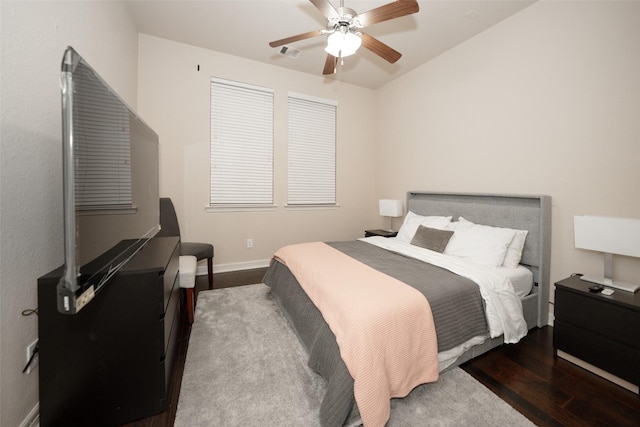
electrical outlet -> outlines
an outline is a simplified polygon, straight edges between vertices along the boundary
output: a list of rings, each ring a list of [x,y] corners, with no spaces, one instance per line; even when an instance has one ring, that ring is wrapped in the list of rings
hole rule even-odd
[[[248,238],[247,241],[247,248],[253,248],[253,240],[252,238]]]
[[[38,343],[38,339],[34,341],[26,347],[26,363],[30,363],[29,362],[33,354]],[[38,364],[38,356],[36,353],[36,355],[31,362],[27,368],[26,372],[24,373],[29,374],[30,374],[34,367],[35,368]]]

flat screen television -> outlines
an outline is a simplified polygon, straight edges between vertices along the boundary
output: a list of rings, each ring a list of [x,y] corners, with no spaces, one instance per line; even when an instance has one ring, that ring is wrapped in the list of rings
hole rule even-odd
[[[68,46],[63,56],[61,76],[64,201],[64,273],[57,286],[57,306],[61,313],[74,314],[79,311],[118,274],[119,270],[129,262],[159,230],[159,193],[158,136],[122,99],[74,49]]]

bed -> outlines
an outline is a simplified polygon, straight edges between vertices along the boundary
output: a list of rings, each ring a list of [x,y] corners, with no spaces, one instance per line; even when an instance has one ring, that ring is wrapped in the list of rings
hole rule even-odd
[[[486,289],[474,283],[486,279],[467,272],[465,265],[459,272],[456,265],[439,265],[441,258],[445,264],[453,257],[417,248],[418,259],[404,252],[407,240],[407,230],[412,233],[414,229],[405,226],[410,217],[430,226],[423,218],[451,217],[452,229],[469,224],[499,229],[516,230],[526,235],[516,268],[510,269],[515,276],[508,279],[513,282],[524,281],[524,288],[520,288],[516,306],[522,312],[514,314],[524,326],[524,331],[548,324],[549,272],[551,223],[551,201],[549,196],[451,193],[416,191],[407,193],[407,217],[396,240],[376,237],[347,242],[324,242],[333,250],[406,284],[425,295],[431,306],[438,345],[438,369],[440,373],[459,365],[505,342],[516,342],[523,335],[522,331],[515,333],[506,321],[500,321],[504,330],[498,331],[494,328],[495,320],[489,311],[495,311],[493,302],[485,298]],[[309,366],[325,378],[327,385],[319,416],[321,426],[328,427],[360,424],[360,415],[354,392],[354,378],[341,355],[340,333],[334,334],[335,324],[330,327],[322,313],[310,297],[315,298],[313,293],[304,290],[298,278],[302,276],[298,266],[278,257],[279,252],[274,256],[263,282],[270,287],[272,296],[309,353]],[[320,264],[314,261],[306,261],[307,266]],[[452,312],[465,314],[452,318]],[[448,247],[454,247],[453,240],[449,240]],[[509,308],[505,312],[515,311]]]

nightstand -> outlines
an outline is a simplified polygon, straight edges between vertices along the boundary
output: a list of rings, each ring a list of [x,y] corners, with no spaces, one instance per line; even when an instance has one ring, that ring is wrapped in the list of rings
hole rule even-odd
[[[397,237],[395,236],[399,233],[398,232],[379,229],[375,229],[373,230],[365,230],[365,237],[379,236],[386,237]]]
[[[573,276],[556,283],[554,310],[555,320],[553,330],[554,352],[559,356],[574,362],[574,357],[625,381],[621,383],[612,379],[620,385],[637,393],[640,380],[640,293],[633,293],[617,290],[610,296],[591,292],[587,289],[594,284],[581,280],[579,276]]]

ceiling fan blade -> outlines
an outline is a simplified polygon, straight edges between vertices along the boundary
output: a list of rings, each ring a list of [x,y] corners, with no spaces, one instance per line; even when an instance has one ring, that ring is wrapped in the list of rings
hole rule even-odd
[[[327,0],[309,0],[327,19],[337,19],[341,16],[339,14],[332,4]]]
[[[369,26],[381,22],[393,19],[418,12],[420,8],[416,0],[399,0],[368,11],[358,15],[358,19],[363,27]]]
[[[395,63],[402,55],[397,51],[375,38],[365,33],[361,33],[362,45],[364,47],[391,63]]]
[[[337,64],[338,58],[337,58],[330,54],[328,54],[325,63],[323,71],[323,75],[331,75],[335,73]]]
[[[302,40],[314,37],[323,35],[323,32],[319,30],[314,30],[316,31],[312,31],[300,34],[271,42],[268,44],[272,47],[276,47]]]

